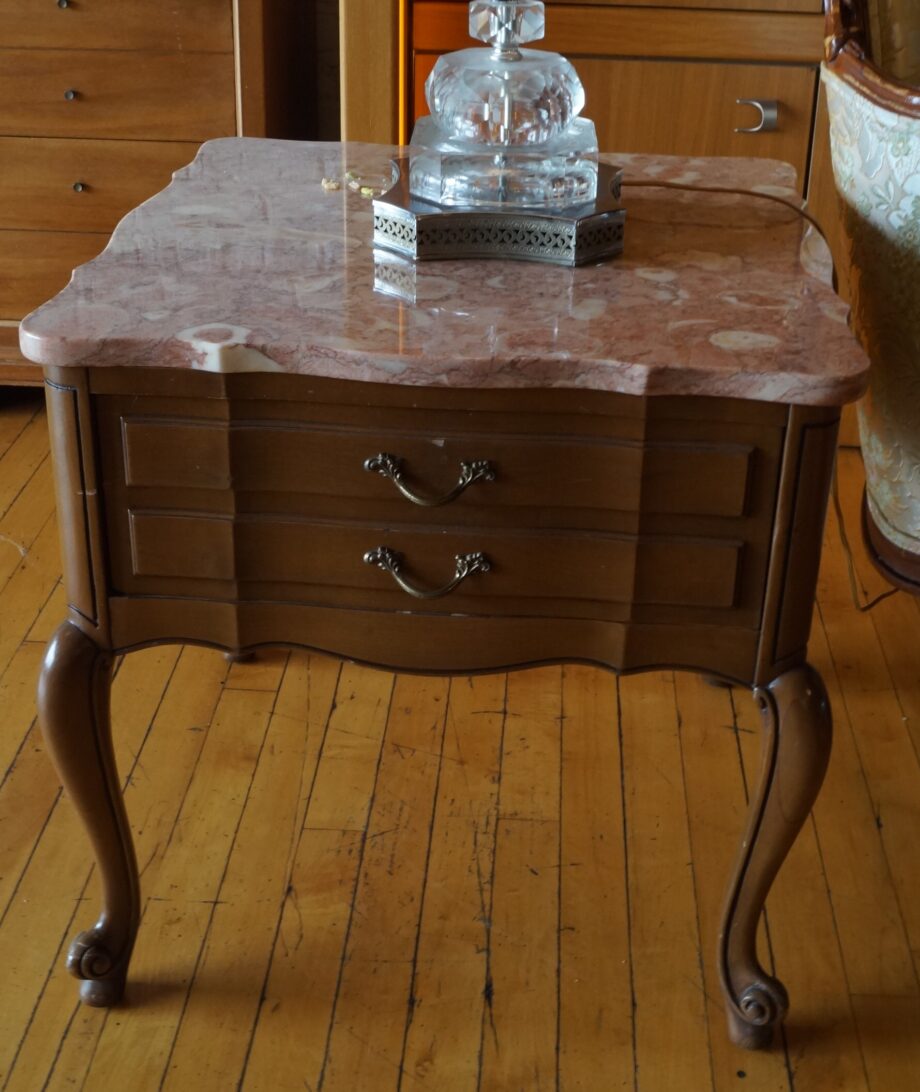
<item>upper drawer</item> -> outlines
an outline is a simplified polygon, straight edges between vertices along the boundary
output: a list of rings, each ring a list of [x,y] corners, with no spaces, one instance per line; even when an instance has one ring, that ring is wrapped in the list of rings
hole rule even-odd
[[[54,0],[0,0],[0,40],[7,48],[134,49],[220,52],[231,52],[233,48],[232,27],[232,0],[196,0],[192,3],[159,4],[144,0],[117,0],[117,15],[110,0],[64,0],[64,6]]]
[[[198,143],[127,141],[74,140],[50,138],[0,137],[0,229],[65,230],[83,232],[109,232],[123,215],[169,183],[172,173],[193,159]]]
[[[97,137],[197,141],[236,133],[233,55],[59,50],[5,50],[0,50],[0,136]]]
[[[692,10],[700,5],[666,4],[668,11],[651,4],[640,7],[626,1],[613,5],[575,3],[560,5],[548,13],[546,39],[540,46],[572,56],[607,56],[708,59],[737,61],[800,62],[817,64],[823,57],[823,21],[819,3],[811,4],[810,14],[788,9],[777,10],[777,1],[755,4],[757,10]],[[470,46],[466,3],[441,2],[415,2],[412,12],[412,46],[415,50],[441,52]],[[709,8],[732,9],[732,0],[725,0]],[[775,10],[763,11],[768,5]]]
[[[753,451],[743,444],[699,442],[641,444],[629,441],[585,441],[570,437],[513,437],[415,432],[343,430],[287,423],[212,423],[127,417],[122,425],[126,485],[130,488],[180,490],[228,490],[265,495],[291,493],[369,501],[394,501],[406,518],[431,510],[439,523],[461,509],[474,508],[487,520],[489,511],[527,508],[535,510],[599,509],[626,512],[738,517],[745,513]],[[420,500],[440,499],[461,483],[461,464],[488,461],[495,480],[476,480],[452,502],[432,509],[401,496],[393,480],[365,466],[367,460],[379,455],[393,456],[401,468],[403,485]],[[303,511],[323,511],[314,505]]]

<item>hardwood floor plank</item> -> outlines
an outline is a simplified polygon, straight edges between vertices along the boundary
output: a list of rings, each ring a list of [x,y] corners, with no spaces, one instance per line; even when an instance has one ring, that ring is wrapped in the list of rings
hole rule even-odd
[[[917,1032],[920,1027],[920,1003],[916,997],[895,998],[889,995],[881,997],[859,994],[855,994],[852,999],[862,1042],[870,1041],[872,1049],[866,1052],[869,1086],[872,1092],[893,1092],[915,1088],[920,1074],[920,1049],[917,1042]]]
[[[561,668],[545,668],[512,674],[508,682],[489,935],[489,976],[485,988],[480,1089],[485,1092],[523,1088],[554,1088],[557,1082],[558,939],[560,744],[562,705]]]
[[[29,552],[38,535],[55,510],[50,456],[46,456],[30,476],[0,521],[0,588],[4,585],[28,557]],[[61,614],[57,620],[58,624],[65,615]]]
[[[162,1087],[169,1090],[226,1088],[226,1073],[241,1072],[265,977],[288,882],[288,849],[300,817],[300,798],[306,763],[311,753],[315,765],[316,750],[309,747],[304,675],[292,672],[290,680],[285,673],[279,694],[289,707],[295,692],[303,709],[299,717],[274,712],[221,888],[202,959],[199,963]]]
[[[745,1072],[744,1092],[773,1092],[778,1089],[791,1090],[783,1047],[767,1052],[747,1052],[733,1045],[726,1034],[726,1020],[716,961],[717,945],[726,887],[743,833],[747,809],[745,783],[735,725],[733,702],[752,704],[748,690],[714,687],[698,676],[681,672],[675,674],[675,690],[680,726],[681,750],[690,832],[694,882],[699,918],[707,1012],[708,1038],[715,1089],[720,1092],[738,1088],[738,1072]]]
[[[490,904],[507,677],[494,676],[455,679],[451,682],[443,748],[443,759],[434,815],[425,892],[420,921],[410,1017],[403,1053],[404,1087],[427,1086],[445,1092],[468,1092],[477,1086],[487,967],[488,910]]]
[[[34,846],[60,793],[60,782],[45,752],[35,714],[35,681],[43,651],[39,646],[23,645],[14,658],[0,686],[0,706],[4,711],[4,742],[9,741],[11,751],[17,733],[22,733],[19,747],[5,764],[8,768],[0,787],[0,916],[5,912],[34,850]]]
[[[559,760],[561,701],[561,668],[547,668],[528,672],[517,672],[508,676],[507,709],[503,743],[502,774],[499,817],[507,819],[542,819],[559,822]]]
[[[763,944],[764,930],[760,933],[761,960],[767,969],[775,957],[775,972],[787,987],[790,997],[790,1011],[783,1034],[788,1054],[794,1089],[845,1089],[849,1092],[864,1092],[867,1085],[831,903],[812,821],[807,821],[779,873],[766,903],[771,951]],[[746,695],[739,694],[734,703],[741,750],[749,793],[753,793],[761,763],[762,729],[758,711]]]
[[[59,547],[56,518],[52,516],[46,521],[27,554],[20,562],[2,590],[3,624],[0,628],[0,675],[4,672],[38,616],[60,577]]]
[[[58,581],[26,637],[26,641],[39,643],[43,648],[50,641],[62,619],[66,617],[67,607],[66,593],[62,581]]]
[[[595,1089],[633,1089],[632,1001],[628,914],[625,894],[626,876],[616,680],[611,674],[574,664],[563,669],[563,720],[561,816],[562,857],[560,874],[559,1087],[564,1092],[591,1092]]]
[[[0,517],[4,516],[26,483],[41,463],[47,458],[49,451],[48,431],[45,415],[43,411],[34,415],[21,430],[0,458]]]
[[[684,790],[673,675],[657,672],[620,680],[621,742],[624,766],[631,939],[635,996],[634,1026],[638,1090],[642,1092],[679,1092],[710,1089],[713,1082],[706,1031],[706,1007],[701,965],[696,902],[693,888],[686,797]]]
[[[556,1086],[558,884],[558,823],[554,820],[506,819],[498,818],[490,940],[490,979],[486,982],[481,1075],[478,1087],[483,1092],[505,1092],[509,1089],[550,1089]]]
[[[409,1011],[413,961],[429,847],[432,815],[440,770],[449,683],[443,678],[418,679],[398,676],[395,684],[354,905],[354,917],[334,1012],[334,1023],[321,1083],[325,1092],[350,1092],[363,1084],[382,1092],[399,1086],[404,1034]]]
[[[4,388],[0,401],[0,457],[4,454],[33,418],[44,411],[44,397],[42,391],[29,391],[13,388]]]
[[[821,615],[861,764],[865,773],[873,808],[911,946],[920,948],[920,871],[912,867],[911,858],[916,850],[917,832],[920,828],[920,764],[904,721],[870,618],[842,608],[821,605]]]
[[[909,945],[877,819],[825,633],[820,617],[813,627],[809,651],[828,688],[835,724],[834,746],[825,783],[813,810],[822,858],[832,895],[836,925],[849,984],[852,993],[908,995],[917,994],[917,982],[911,963]]]
[[[316,1089],[319,1084],[353,905],[355,886],[361,865],[370,806],[394,684],[392,675],[349,664],[342,667],[334,704],[322,740],[316,777],[310,788],[305,826],[297,849],[264,993],[240,1087],[258,1092],[262,1089],[293,1090]]]
[[[263,690],[278,692],[284,676],[289,654],[285,649],[259,649],[252,660],[231,664],[226,684],[228,688]]]
[[[224,690],[155,883],[149,885],[141,932],[132,963],[132,1014],[130,1022],[116,1016],[106,1021],[84,1085],[86,1089],[112,1090],[127,1072],[139,1087],[159,1086],[213,914],[241,818],[250,791],[258,758],[266,736],[274,696],[263,692]]]

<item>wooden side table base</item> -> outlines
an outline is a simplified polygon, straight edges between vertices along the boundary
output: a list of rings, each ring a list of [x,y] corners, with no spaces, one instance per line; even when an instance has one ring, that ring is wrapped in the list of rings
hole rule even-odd
[[[825,687],[818,673],[807,664],[784,673],[766,687],[754,692],[764,719],[765,734],[760,782],[750,805],[748,823],[740,855],[729,890],[719,940],[718,960],[721,985],[725,996],[730,1038],[739,1046],[751,1049],[767,1048],[771,1044],[775,1027],[783,1021],[789,1004],[785,987],[761,967],[756,950],[757,925],[770,887],[812,807],[824,779],[832,742],[832,721]]]
[[[43,734],[57,772],[91,839],[103,883],[103,910],[95,926],[75,939],[67,956],[67,969],[81,981],[81,1001],[92,1006],[109,1006],[120,1001],[139,922],[139,884],[136,860],[113,754],[109,710],[113,657],[68,621],[59,626],[48,648],[39,679],[38,708]]]

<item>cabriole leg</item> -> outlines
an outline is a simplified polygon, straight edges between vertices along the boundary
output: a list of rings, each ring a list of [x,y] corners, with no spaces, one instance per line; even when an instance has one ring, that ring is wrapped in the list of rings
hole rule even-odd
[[[43,735],[63,785],[88,831],[103,882],[103,911],[93,928],[76,936],[67,958],[68,970],[83,981],[79,992],[83,1003],[100,1007],[115,1004],[121,998],[139,919],[139,888],[136,862],[113,754],[109,713],[112,658],[70,622],[63,623],[55,633],[46,653],[38,685],[38,708]]]
[[[756,950],[757,927],[767,894],[779,869],[809,813],[824,778],[831,748],[832,728],[828,698],[821,678],[808,664],[786,672],[768,686],[754,692],[763,716],[765,735],[760,783],[751,801],[746,834],[729,890],[719,940],[719,974],[726,1003],[730,1038],[738,1045],[747,1048],[769,1047],[775,1027],[784,1019],[789,1001],[783,984],[768,974],[759,963]]]

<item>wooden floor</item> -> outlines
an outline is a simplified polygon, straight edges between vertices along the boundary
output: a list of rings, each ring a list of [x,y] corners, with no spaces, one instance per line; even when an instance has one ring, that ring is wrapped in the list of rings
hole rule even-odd
[[[910,1092],[920,1084],[920,607],[901,593],[863,614],[853,606],[837,523],[830,519],[811,655],[829,685],[836,721],[835,749],[824,791],[769,900],[763,951],[789,987],[793,1006],[785,1035],[771,1053],[745,1054],[727,1044],[713,960],[719,904],[758,760],[758,722],[748,693],[710,688],[689,674],[656,674],[621,680],[585,667],[549,668],[506,676],[448,680],[396,677],[305,654],[273,654],[232,668],[213,650],[165,648],[134,654],[119,664],[114,693],[117,749],[142,870],[143,919],[125,1006],[110,1012],[81,1008],[61,962],[71,936],[91,923],[100,903],[88,846],[50,767],[35,722],[33,695],[43,644],[64,613],[45,421],[36,395],[0,392],[0,944],[5,972],[0,1000],[0,1086],[11,1089],[250,1090],[545,1092],[551,1090]],[[840,486],[850,537],[858,551],[859,456],[846,450],[840,459]],[[872,597],[885,588],[859,555],[860,594]]]

